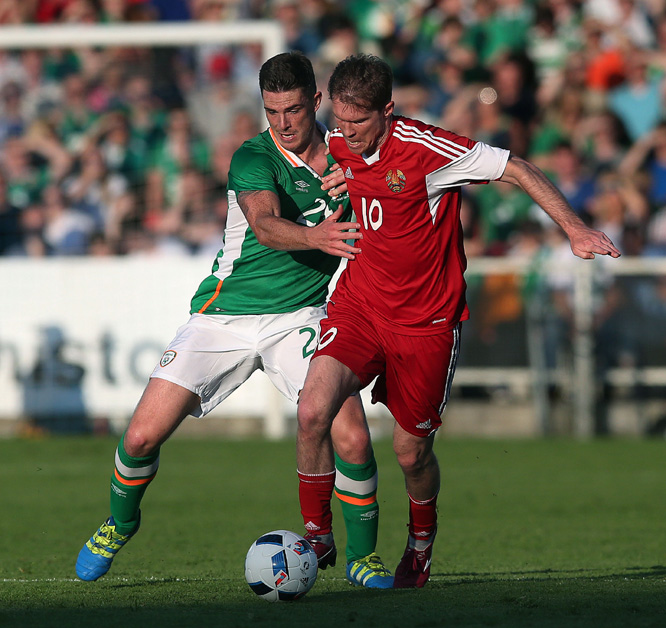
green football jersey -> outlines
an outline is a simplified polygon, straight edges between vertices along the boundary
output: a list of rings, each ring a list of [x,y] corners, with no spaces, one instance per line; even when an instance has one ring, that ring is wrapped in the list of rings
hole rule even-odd
[[[347,221],[351,215],[351,207],[347,195],[333,199],[321,189],[321,177],[297,156],[281,147],[269,129],[244,143],[234,154],[230,166],[228,190],[228,214],[222,246],[213,265],[211,274],[201,283],[191,302],[191,313],[243,315],[291,312],[304,307],[322,305],[325,301],[330,281],[342,259],[317,250],[283,251],[268,248],[258,242],[237,201],[238,193],[245,191],[271,190],[278,195],[283,218],[311,227],[321,222],[343,204],[345,209],[342,220]],[[329,156],[328,174],[333,161]]]

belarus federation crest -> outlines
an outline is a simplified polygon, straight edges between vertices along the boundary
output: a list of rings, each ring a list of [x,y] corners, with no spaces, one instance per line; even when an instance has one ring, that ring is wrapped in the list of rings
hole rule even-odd
[[[403,191],[406,185],[406,178],[404,174],[401,170],[398,169],[394,170],[389,170],[386,175],[385,179],[389,189],[395,193],[399,193]]]

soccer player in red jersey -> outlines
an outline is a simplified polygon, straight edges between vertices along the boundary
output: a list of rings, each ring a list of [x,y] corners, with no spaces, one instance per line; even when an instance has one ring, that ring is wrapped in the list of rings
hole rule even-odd
[[[338,127],[330,136],[330,152],[342,168],[363,238],[358,241],[361,250],[340,277],[321,325],[320,342],[311,362],[299,403],[297,446],[299,471],[315,474],[330,466],[331,453],[328,432],[334,416],[349,395],[375,381],[372,400],[384,402],[396,420],[392,445],[404,474],[409,500],[409,530],[407,546],[395,573],[394,588],[423,587],[429,577],[433,543],[437,529],[436,501],[440,486],[439,468],[432,444],[448,399],[459,350],[461,322],[468,318],[464,274],[466,263],[460,217],[461,185],[498,181],[509,182],[523,189],[567,233],[573,254],[587,260],[598,254],[617,258],[621,254],[604,233],[585,226],[559,191],[537,167],[509,152],[394,113],[391,67],[375,56],[354,55],[337,64],[327,88]]]

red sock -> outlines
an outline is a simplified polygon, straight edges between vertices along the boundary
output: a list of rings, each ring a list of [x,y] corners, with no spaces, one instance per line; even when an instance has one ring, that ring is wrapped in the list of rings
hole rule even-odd
[[[330,504],[336,476],[335,471],[324,474],[305,474],[298,471],[299,483],[299,495],[301,510],[306,530],[315,534],[329,534],[332,529],[332,514]]]
[[[437,520],[437,495],[426,501],[419,501],[415,500],[409,495],[410,512],[409,531],[412,536],[416,538],[427,538],[435,531]]]

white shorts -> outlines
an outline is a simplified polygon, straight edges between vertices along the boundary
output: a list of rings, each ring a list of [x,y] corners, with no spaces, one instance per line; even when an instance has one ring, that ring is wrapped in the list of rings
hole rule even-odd
[[[292,313],[238,316],[193,314],[185,325],[180,327],[151,376],[168,380],[197,394],[201,399],[201,404],[191,413],[196,417],[203,416],[212,410],[250,377],[256,369],[263,370],[276,388],[290,400],[296,402],[305,379],[310,358],[317,346],[319,335],[319,322],[325,314],[325,307],[307,307]]]

